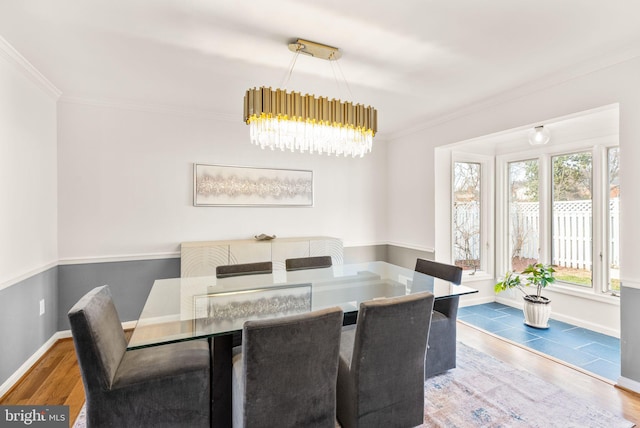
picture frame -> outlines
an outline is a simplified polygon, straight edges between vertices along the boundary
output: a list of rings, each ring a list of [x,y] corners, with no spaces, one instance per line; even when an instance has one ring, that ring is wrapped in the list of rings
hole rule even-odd
[[[283,169],[201,164],[195,163],[193,169],[194,178],[193,187],[193,202],[195,207],[218,206],[288,206],[309,207],[313,206],[313,171],[306,170]]]

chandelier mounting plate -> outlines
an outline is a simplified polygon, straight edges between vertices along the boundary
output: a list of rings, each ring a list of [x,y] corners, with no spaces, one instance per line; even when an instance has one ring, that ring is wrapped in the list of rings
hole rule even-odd
[[[340,58],[342,54],[338,48],[314,42],[302,39],[297,39],[297,41],[288,45],[289,50],[295,53],[302,53],[317,58],[328,60],[336,60]]]

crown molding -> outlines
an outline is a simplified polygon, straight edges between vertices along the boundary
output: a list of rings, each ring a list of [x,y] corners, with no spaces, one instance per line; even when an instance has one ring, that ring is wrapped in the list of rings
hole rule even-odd
[[[0,54],[16,66],[19,71],[40,87],[50,96],[55,100],[59,99],[62,93],[62,92],[41,73],[7,41],[0,35]]]
[[[212,110],[204,109],[184,108],[165,104],[137,102],[119,99],[96,99],[66,96],[62,96],[58,102],[65,103],[124,110],[129,110],[161,114],[177,115],[182,116],[218,120],[226,122],[234,122],[238,123],[242,121],[240,114],[221,113]]]
[[[640,57],[640,46],[633,44],[624,49],[586,61],[574,66],[566,68],[557,72],[500,93],[489,98],[484,99],[460,109],[454,110],[439,116],[426,120],[422,123],[399,131],[390,133],[387,138],[390,142],[437,126],[478,112],[534,93],[584,76]]]

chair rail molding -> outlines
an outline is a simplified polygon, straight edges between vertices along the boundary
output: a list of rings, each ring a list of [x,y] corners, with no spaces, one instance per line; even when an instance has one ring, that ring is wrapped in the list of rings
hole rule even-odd
[[[69,265],[80,264],[97,263],[120,262],[146,260],[169,259],[180,257],[180,252],[162,252],[160,253],[144,253],[120,255],[100,256],[94,256],[71,258],[63,258],[58,261],[58,265]]]
[[[429,247],[419,244],[406,243],[393,241],[389,241],[388,240],[387,245],[393,246],[410,249],[414,250],[427,252],[436,254],[435,253],[435,249],[433,247]]]
[[[42,265],[38,267],[25,272],[17,276],[4,281],[0,283],[0,291],[9,287],[10,287],[36,275],[46,271],[59,265],[59,263],[56,259],[56,261],[51,261]]]

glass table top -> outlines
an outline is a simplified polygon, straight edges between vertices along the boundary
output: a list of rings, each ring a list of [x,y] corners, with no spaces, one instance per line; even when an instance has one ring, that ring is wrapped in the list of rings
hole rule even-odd
[[[426,291],[432,292],[437,299],[473,293],[478,290],[445,281],[385,262],[372,262],[368,263],[335,265],[329,268],[289,271],[275,271],[271,274],[251,275],[223,278],[212,276],[164,279],[155,281],[146,302],[128,345],[128,350],[180,341],[216,336],[242,330],[245,321],[286,316],[337,306],[345,312],[357,312],[360,302],[373,299],[398,296]]]

